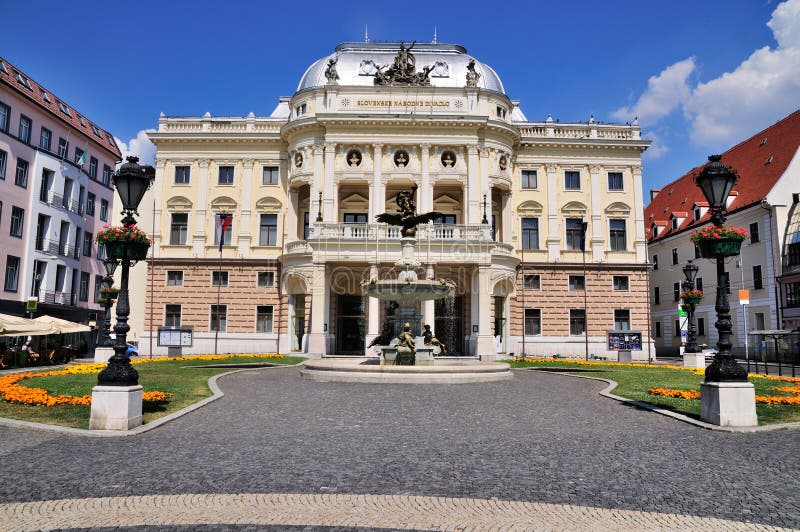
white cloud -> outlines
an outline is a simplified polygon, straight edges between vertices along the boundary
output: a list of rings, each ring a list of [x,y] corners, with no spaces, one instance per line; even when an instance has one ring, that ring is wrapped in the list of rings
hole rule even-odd
[[[623,121],[629,121],[637,117],[642,125],[647,126],[655,123],[685,102],[691,93],[687,80],[695,69],[695,59],[691,56],[668,67],[659,74],[649,79],[647,88],[634,105],[620,108],[612,113],[613,118]]]
[[[652,143],[642,156],[646,160],[654,160],[659,158],[666,154],[669,150],[669,147],[664,143],[660,133],[657,133],[651,130],[643,130],[643,137],[652,141]]]
[[[134,138],[130,139],[127,143],[116,137],[114,138],[122,154],[122,160],[124,161],[128,155],[134,155],[139,157],[139,164],[146,165],[154,165],[156,149],[156,146],[151,142],[147,136],[147,132],[156,131],[153,129],[140,130]]]
[[[652,128],[676,108],[681,107],[689,123],[690,137],[695,145],[709,148],[723,149],[770,125],[797,109],[800,104],[800,0],[787,0],[776,7],[767,25],[772,31],[777,44],[775,48],[766,46],[756,50],[732,71],[693,87],[688,83],[689,77],[696,69],[694,57],[674,63],[649,79],[647,88],[632,106],[620,108],[611,114],[615,119],[627,121],[638,114],[642,126]],[[655,142],[649,150],[651,158],[658,158],[668,147]]]

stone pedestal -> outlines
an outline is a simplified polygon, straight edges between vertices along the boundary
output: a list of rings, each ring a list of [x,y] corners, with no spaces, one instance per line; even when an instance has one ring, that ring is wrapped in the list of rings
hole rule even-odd
[[[755,406],[755,396],[754,385],[748,382],[702,382],[701,387],[701,419],[705,422],[721,426],[732,426],[741,427],[757,425],[757,418]]]
[[[94,363],[106,363],[114,355],[114,351],[113,347],[96,347],[94,353]]]
[[[90,420],[90,429],[97,430],[129,430],[142,424],[142,397],[143,389],[141,385],[133,386],[95,386],[92,391],[91,415]]]
[[[705,353],[688,353],[684,352],[683,357],[683,367],[696,368],[706,368],[705,359]]]
[[[618,362],[623,363],[631,363],[633,360],[632,356],[632,352],[629,350],[619,350],[618,353]]]

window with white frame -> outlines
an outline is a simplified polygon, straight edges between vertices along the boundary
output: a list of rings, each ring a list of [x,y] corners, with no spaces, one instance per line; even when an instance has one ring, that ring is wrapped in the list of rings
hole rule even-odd
[[[51,145],[52,136],[52,132],[48,129],[41,126],[39,147],[46,151],[50,151]]]
[[[614,330],[625,331],[630,330],[630,309],[614,309]]]
[[[629,277],[626,275],[614,275],[613,278],[613,290],[618,291],[629,291]]]
[[[265,271],[263,272],[257,272],[257,283],[259,287],[275,287],[275,271]]]
[[[538,188],[538,176],[536,170],[521,170],[521,189],[534,189]]]
[[[232,185],[234,181],[234,166],[227,165],[225,166],[220,166],[219,170],[218,185]]]
[[[580,171],[565,171],[564,174],[564,188],[568,190],[580,190]]]
[[[181,165],[179,166],[175,166],[175,173],[174,184],[190,184],[190,166],[186,165]]]
[[[103,222],[108,220],[108,213],[109,203],[106,199],[101,199],[100,214],[100,218]]]
[[[209,330],[213,332],[218,330],[224,332],[227,328],[227,305],[211,305],[210,322]]]
[[[521,220],[522,228],[522,249],[527,249],[532,250],[539,249],[539,222],[538,218],[526,217]]]
[[[609,222],[609,246],[611,251],[626,251],[627,248],[626,243],[626,223],[624,219],[611,219]]]
[[[525,308],[524,325],[525,329],[524,333],[526,336],[541,335],[541,309],[533,309]]]
[[[277,245],[277,214],[260,214],[259,239],[259,246],[273,246]]]
[[[20,263],[20,258],[12,255],[7,255],[6,260],[6,265],[4,283],[4,291],[11,292],[16,292],[18,289],[18,283]]]
[[[256,309],[256,331],[259,332],[271,333],[273,330],[273,306],[269,305],[259,305]]]
[[[168,270],[166,274],[166,284],[169,286],[182,286],[183,282],[184,272],[181,270]]]
[[[527,290],[539,290],[541,286],[540,274],[523,274],[523,288]]]
[[[582,218],[566,218],[566,249],[571,250],[581,250],[583,246],[583,239],[584,235],[583,222]]]
[[[19,140],[29,145],[31,139],[32,121],[30,118],[24,115],[20,115],[18,135]]]
[[[623,176],[622,172],[608,172],[608,190],[613,191],[623,191]]]
[[[171,213],[170,240],[170,245],[186,245],[188,230],[188,213]]]
[[[262,173],[262,185],[277,185],[279,181],[279,166],[263,166]]]
[[[179,327],[181,324],[181,317],[182,309],[180,304],[165,304],[165,314],[164,325],[168,327]]]
[[[586,315],[584,309],[570,309],[569,314],[570,335],[584,335],[586,328]]]
[[[224,287],[228,286],[229,271],[212,271],[212,286],[220,286]]]
[[[582,275],[569,275],[568,286],[570,291],[578,291],[585,290],[585,277]]]

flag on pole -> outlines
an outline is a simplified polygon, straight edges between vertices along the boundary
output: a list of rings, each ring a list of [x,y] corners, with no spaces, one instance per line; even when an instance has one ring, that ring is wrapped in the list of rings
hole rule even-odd
[[[219,243],[219,252],[222,252],[223,245],[225,238],[225,234],[227,230],[230,226],[232,222],[232,215],[227,213],[220,213],[218,216]]]
[[[82,154],[79,159],[78,158],[77,164],[81,167],[86,164],[87,161],[88,153],[87,149],[84,149]]]

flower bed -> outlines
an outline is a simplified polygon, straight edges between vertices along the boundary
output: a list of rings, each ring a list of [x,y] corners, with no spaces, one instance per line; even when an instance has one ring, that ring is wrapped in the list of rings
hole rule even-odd
[[[773,390],[793,394],[791,395],[769,395],[771,396],[759,395],[755,396],[756,402],[771,405],[800,405],[800,378],[773,376],[758,374],[751,374],[750,377],[768,380],[793,383],[793,386],[780,386],[772,388]],[[701,398],[701,391],[693,390],[685,390],[655,387],[648,390],[648,394],[691,400],[696,400]]]

